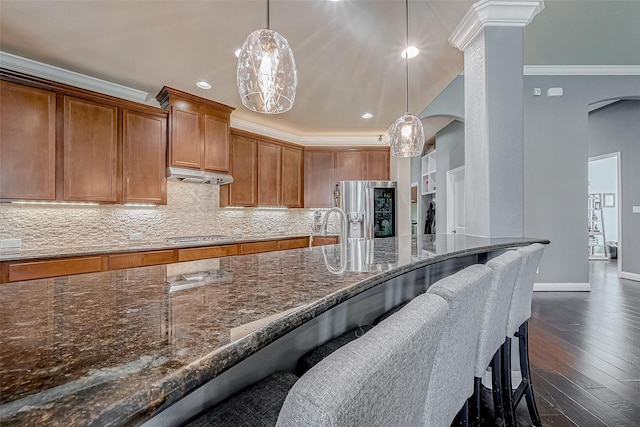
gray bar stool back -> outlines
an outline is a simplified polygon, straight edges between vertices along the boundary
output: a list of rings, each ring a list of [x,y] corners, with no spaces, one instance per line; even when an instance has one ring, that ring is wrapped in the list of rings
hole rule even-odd
[[[468,425],[468,399],[472,396],[474,388],[473,376],[479,332],[486,293],[492,278],[492,270],[484,265],[473,265],[430,286],[427,293],[439,295],[449,303],[449,310],[441,339],[436,352],[431,378],[429,382],[425,404],[425,419],[422,425],[433,426],[450,426],[460,411],[462,425]]]
[[[511,301],[507,323],[506,335],[507,339],[503,347],[502,367],[503,371],[503,393],[505,397],[505,418],[508,426],[515,426],[515,409],[524,395],[533,425],[538,426],[542,425],[535,401],[529,366],[528,339],[528,320],[531,316],[531,305],[535,276],[545,248],[542,244],[536,243],[517,250],[522,256],[521,263]],[[511,369],[511,337],[517,337],[519,345],[519,361],[522,377],[522,381],[513,392]]]
[[[504,331],[506,330],[511,300],[522,259],[522,255],[516,251],[509,251],[485,263],[493,272],[491,283],[487,291],[483,310],[475,362],[474,375],[475,379],[474,388],[473,411],[474,422],[478,425],[482,425],[480,397],[481,399],[482,380],[487,368],[491,365],[492,371],[492,392],[496,424],[500,425],[504,419],[501,370],[501,348],[505,341]]]
[[[276,425],[280,427],[341,426],[411,426],[422,425],[422,412],[434,357],[448,311],[448,304],[436,295],[424,294],[415,298],[399,311],[385,320],[358,339],[343,346],[318,363],[299,379],[288,394],[280,412]]]

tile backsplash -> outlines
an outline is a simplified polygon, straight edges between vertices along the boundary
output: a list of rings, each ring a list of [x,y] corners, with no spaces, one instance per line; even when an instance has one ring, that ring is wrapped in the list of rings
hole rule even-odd
[[[135,243],[164,241],[167,237],[217,234],[233,234],[234,229],[241,229],[243,234],[252,236],[286,234],[308,234],[313,220],[313,209],[294,209],[278,210],[254,208],[241,209],[219,208],[219,186],[196,184],[189,184],[167,181],[167,205],[150,208],[126,207],[121,205],[73,206],[23,205],[0,203],[0,239],[22,239],[22,250],[55,249],[71,249],[110,245],[129,245],[131,233],[141,233],[143,238]]]

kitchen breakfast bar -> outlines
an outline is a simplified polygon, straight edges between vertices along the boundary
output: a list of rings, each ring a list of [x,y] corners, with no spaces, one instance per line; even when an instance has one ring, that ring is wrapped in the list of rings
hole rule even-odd
[[[416,240],[408,237],[350,241],[346,244],[272,252],[9,283],[0,285],[0,425],[177,425],[208,406],[275,371],[294,369],[298,358],[307,351],[359,325],[370,324],[378,316],[421,293],[434,282],[471,264],[482,263],[508,249],[546,240],[523,238],[483,238],[460,235],[435,235]]]

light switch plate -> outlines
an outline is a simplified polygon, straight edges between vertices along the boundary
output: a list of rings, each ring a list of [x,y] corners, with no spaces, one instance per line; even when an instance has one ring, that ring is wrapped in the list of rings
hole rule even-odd
[[[16,248],[20,248],[21,246],[21,240],[22,239],[19,238],[15,239],[0,239],[0,249]]]
[[[559,97],[563,96],[563,88],[559,87],[555,87],[553,88],[548,88],[547,92],[547,96],[550,97]]]
[[[633,206],[632,211],[632,213],[640,213],[640,206]]]

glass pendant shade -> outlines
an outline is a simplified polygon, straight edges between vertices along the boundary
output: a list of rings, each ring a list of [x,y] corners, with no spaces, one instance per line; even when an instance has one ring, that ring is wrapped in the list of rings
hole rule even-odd
[[[395,157],[412,157],[421,155],[424,147],[424,133],[422,124],[419,118],[407,112],[396,120],[393,125],[390,134],[390,140],[391,154]]]
[[[412,157],[421,155],[424,147],[424,130],[419,118],[410,114],[409,112],[409,67],[408,65],[409,55],[404,55],[405,59],[406,91],[406,113],[396,120],[392,126],[390,133],[390,150],[393,157]],[[408,0],[405,0],[405,46],[408,48],[404,51],[408,53],[409,39],[409,23]]]
[[[249,109],[260,113],[273,114],[283,113],[291,109],[294,103],[297,81],[297,75],[296,66],[293,54],[287,41],[281,34],[269,29],[260,29],[249,34],[241,49],[238,59],[237,74],[237,83],[239,92],[243,105]]]

